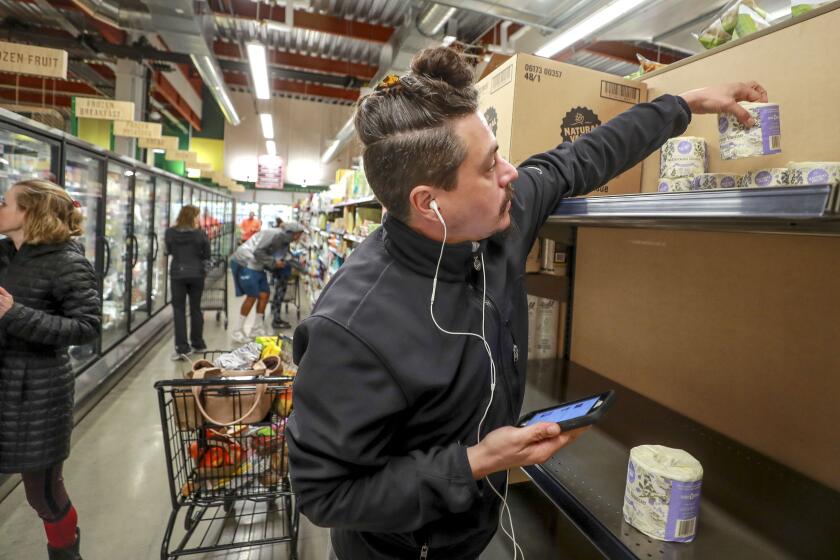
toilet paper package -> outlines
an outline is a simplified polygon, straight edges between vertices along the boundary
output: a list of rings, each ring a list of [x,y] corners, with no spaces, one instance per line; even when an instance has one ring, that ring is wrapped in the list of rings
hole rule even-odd
[[[631,448],[623,508],[623,518],[631,525],[649,537],[664,541],[691,542],[695,537],[699,513],[703,471],[702,466],[693,456],[683,450],[657,445],[644,445]]]
[[[824,185],[826,184],[835,186],[840,185],[840,162],[792,162],[788,164],[788,180],[790,185]]]
[[[699,175],[693,178],[691,190],[706,190],[731,189],[740,188],[743,179],[742,175],[716,173],[708,173]]]
[[[683,192],[692,190],[692,177],[669,178],[664,177],[659,179],[658,192]]]
[[[742,188],[769,187],[788,186],[788,168],[767,168],[747,172],[742,181]]]
[[[697,137],[679,137],[668,140],[661,149],[660,163],[661,169],[660,176],[664,178],[670,178],[689,177],[708,172],[708,151],[705,139]]]
[[[741,124],[733,114],[719,114],[720,150],[722,160],[729,160],[776,154],[781,152],[781,140],[780,109],[778,104],[741,102],[740,105],[746,109],[752,116],[756,124],[752,127],[748,128]]]

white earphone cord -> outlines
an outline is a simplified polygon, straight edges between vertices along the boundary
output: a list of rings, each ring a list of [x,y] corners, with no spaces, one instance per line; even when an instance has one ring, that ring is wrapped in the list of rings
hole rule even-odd
[[[490,362],[491,389],[488,404],[478,425],[477,434],[477,443],[481,441],[481,428],[489,412],[494,397],[496,381],[496,370],[490,346],[486,339],[485,322],[486,296],[487,287],[483,251],[481,255],[482,275],[483,281],[482,304],[482,330],[481,335],[468,332],[452,332],[440,327],[434,315],[434,305],[436,294],[437,281],[447,238],[448,233],[446,224],[435,203],[433,203],[432,208],[444,228],[444,235],[433,281],[433,286],[430,304],[430,315],[436,327],[445,334],[456,336],[469,336],[477,338],[482,341]],[[492,490],[502,501],[503,505],[500,514],[499,525],[506,536],[512,541],[514,548],[514,555],[513,560],[517,560],[521,556],[522,560],[526,560],[524,553],[516,541],[511,512],[506,500],[509,483],[509,470],[506,470],[506,475],[504,496],[497,491],[490,480],[488,475],[485,479]],[[510,529],[510,534],[504,526],[504,516],[506,510]]]

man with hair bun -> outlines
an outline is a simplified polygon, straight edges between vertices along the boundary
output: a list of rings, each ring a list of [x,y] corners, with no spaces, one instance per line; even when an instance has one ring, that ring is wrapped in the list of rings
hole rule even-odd
[[[577,431],[562,434],[557,423],[540,423],[522,428],[514,427],[523,402],[527,357],[527,309],[524,277],[526,257],[543,224],[564,197],[585,195],[643,160],[670,138],[683,134],[694,113],[733,113],[748,127],[750,117],[737,101],[767,101],[766,91],[755,82],[724,85],[661,97],[634,107],[582,137],[530,158],[517,168],[498,155],[498,144],[479,111],[471,69],[457,53],[443,47],[420,52],[406,76],[389,78],[358,103],[354,126],[364,146],[364,167],[369,184],[387,212],[382,226],[357,248],[326,286],[311,315],[294,332],[294,359],[300,366],[294,386],[295,407],[286,429],[290,453],[290,472],[303,514],[317,525],[331,528],[332,557],[344,560],[409,558],[476,559],[497,531],[508,469],[541,463],[581,434]]]

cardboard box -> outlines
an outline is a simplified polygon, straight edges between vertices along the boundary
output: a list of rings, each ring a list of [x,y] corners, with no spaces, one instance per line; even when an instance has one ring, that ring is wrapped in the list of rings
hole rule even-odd
[[[623,79],[613,75],[525,54],[518,54],[500,66],[477,84],[479,95],[479,108],[489,123],[499,143],[499,153],[513,164],[518,165],[531,156],[555,147],[565,141],[572,141],[618,115],[637,103],[647,101],[647,86],[643,83]],[[641,186],[641,166],[636,166],[590,194],[595,195],[639,193]]]
[[[541,240],[537,239],[531,249],[527,257],[526,262],[526,273],[535,273],[539,272],[541,267],[540,252],[540,241]]]

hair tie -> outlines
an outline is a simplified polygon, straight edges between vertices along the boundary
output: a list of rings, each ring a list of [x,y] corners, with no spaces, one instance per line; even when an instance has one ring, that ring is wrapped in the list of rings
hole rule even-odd
[[[76,208],[81,208],[81,205],[79,201],[74,199],[72,201],[72,205]]]
[[[388,74],[375,88],[376,92],[384,91],[388,91],[396,87],[401,85],[400,77],[394,74]]]

